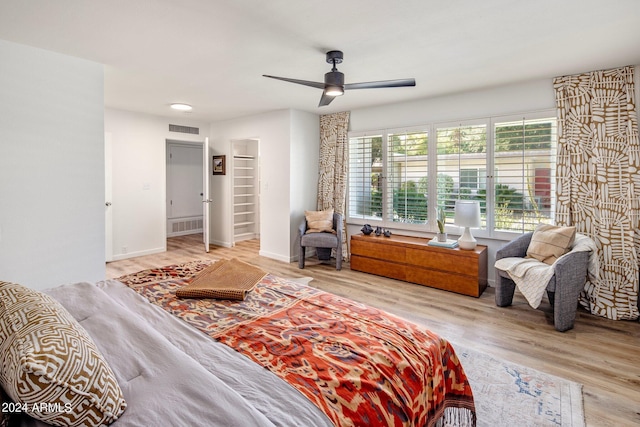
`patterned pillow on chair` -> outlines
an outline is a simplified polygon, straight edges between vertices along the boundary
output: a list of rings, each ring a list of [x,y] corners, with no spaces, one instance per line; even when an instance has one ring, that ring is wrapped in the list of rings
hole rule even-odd
[[[85,330],[59,303],[49,296],[35,290],[11,283],[0,282],[0,360],[2,364],[0,383],[10,398],[23,404],[30,416],[54,425],[65,426],[98,426],[112,423],[125,411],[126,405],[120,388],[112,371]]]
[[[332,209],[322,211],[305,211],[305,216],[307,223],[307,229],[306,233],[327,232],[331,232],[335,233],[335,230],[333,230],[333,218],[334,210]]]
[[[576,228],[572,226],[563,227],[546,224],[539,224],[536,228],[532,236],[531,241],[527,250],[527,257],[536,259],[547,264],[551,265],[560,257],[570,250],[575,239],[576,232]]]

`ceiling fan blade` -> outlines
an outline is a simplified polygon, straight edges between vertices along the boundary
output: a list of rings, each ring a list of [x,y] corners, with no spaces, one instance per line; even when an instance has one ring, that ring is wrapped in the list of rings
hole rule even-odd
[[[284,81],[312,87],[322,89],[324,89],[325,84],[323,83],[304,80],[294,79],[290,78],[280,77],[268,75],[262,75],[265,77]]]
[[[325,92],[323,92],[322,96],[319,103],[318,107],[329,105],[333,100],[336,97],[334,96],[330,96],[325,94]]]
[[[415,86],[416,84],[415,79],[411,78],[409,79],[404,79],[390,80],[369,82],[355,83],[345,84],[344,87],[345,90],[356,89],[382,88],[397,87],[402,87]]]

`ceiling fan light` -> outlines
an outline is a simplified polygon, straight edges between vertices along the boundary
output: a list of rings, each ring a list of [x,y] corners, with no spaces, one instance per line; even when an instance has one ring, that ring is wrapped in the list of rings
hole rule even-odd
[[[344,94],[344,90],[343,87],[336,85],[327,85],[325,89],[325,94],[328,96],[340,96]]]
[[[172,103],[171,106],[172,109],[182,111],[190,111],[192,110],[192,106],[187,104],[181,103]]]

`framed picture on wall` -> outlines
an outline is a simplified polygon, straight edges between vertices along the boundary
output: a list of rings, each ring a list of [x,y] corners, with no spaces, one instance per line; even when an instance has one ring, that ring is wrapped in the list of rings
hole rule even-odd
[[[217,156],[213,156],[213,167],[212,171],[213,175],[224,175],[226,174],[225,155],[215,155]]]

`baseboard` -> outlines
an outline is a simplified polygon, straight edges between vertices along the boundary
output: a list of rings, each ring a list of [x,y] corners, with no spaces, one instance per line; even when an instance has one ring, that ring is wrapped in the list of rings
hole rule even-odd
[[[233,247],[233,244],[229,242],[215,240],[211,240],[210,243],[212,245],[220,246],[222,247],[229,248]]]
[[[126,259],[132,258],[159,253],[166,252],[166,247],[157,248],[141,251],[127,253],[125,254],[114,254],[112,257],[112,261],[118,261]]]
[[[283,255],[268,252],[260,250],[258,255],[262,256],[280,261],[288,263],[292,262],[289,257],[281,256]]]

